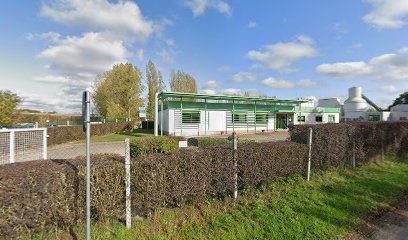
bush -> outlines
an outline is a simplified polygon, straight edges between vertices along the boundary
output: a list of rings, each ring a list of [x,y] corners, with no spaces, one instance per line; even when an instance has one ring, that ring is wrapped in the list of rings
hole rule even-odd
[[[145,137],[132,139],[130,143],[130,151],[131,157],[141,156],[153,153],[167,153],[179,150],[179,141],[185,139],[181,137],[156,136],[154,137]]]
[[[179,151],[167,154],[153,154],[133,159],[132,185],[134,189],[134,202],[137,208],[150,210],[166,206],[180,206],[186,204],[202,204],[208,196],[225,196],[233,192],[234,178],[232,148],[228,146],[217,146],[206,148],[199,148],[186,151]],[[308,151],[306,145],[293,143],[254,143],[242,145],[238,148],[238,168],[239,190],[248,187],[254,187],[264,184],[269,184],[277,178],[303,172]]]
[[[202,148],[205,147],[216,146],[226,144],[231,144],[231,140],[230,142],[227,138],[218,138],[204,137],[200,137],[198,138],[189,138],[188,141],[188,146],[193,146]],[[238,144],[244,144],[251,143],[255,143],[255,140],[241,139],[243,140],[238,139]]]
[[[80,140],[86,139],[85,131],[84,133],[82,126],[62,126],[64,127],[47,128],[48,140],[48,145],[53,145],[65,143]],[[126,122],[124,123],[117,123],[101,124],[97,124],[91,125],[91,136],[97,136],[115,133],[119,133],[132,130],[133,128],[133,122]]]
[[[0,238],[6,236],[10,238],[19,233],[42,229],[51,226],[68,227],[85,220],[85,204],[86,188],[85,184],[86,166],[84,158],[79,158],[72,160],[47,160],[35,161],[4,165],[0,169]],[[124,201],[125,197],[124,188],[124,166],[123,157],[116,155],[94,155],[92,159],[91,182],[92,210],[92,217],[96,219],[119,219],[124,217]]]
[[[312,159],[319,169],[326,169],[332,166],[338,166],[351,164],[353,153],[353,145],[356,159],[356,164],[360,165],[368,161],[378,159],[383,153],[392,154],[399,154],[408,151],[407,145],[408,133],[408,122],[355,122],[335,124],[309,125],[292,125],[289,130],[291,141],[301,143],[307,143],[307,139],[309,128],[313,128]]]
[[[145,129],[154,129],[154,121],[142,121],[142,128]]]

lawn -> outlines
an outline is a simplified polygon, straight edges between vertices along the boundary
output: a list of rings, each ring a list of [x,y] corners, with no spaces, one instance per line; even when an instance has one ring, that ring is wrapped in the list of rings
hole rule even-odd
[[[274,184],[252,191],[248,190],[244,195],[240,195],[237,203],[231,203],[231,199],[225,201],[215,200],[208,200],[207,204],[199,208],[190,206],[171,209],[163,209],[147,219],[135,221],[131,229],[127,230],[123,223],[100,223],[92,226],[92,239],[336,239],[352,230],[370,213],[394,204],[408,188],[408,159],[389,158],[384,162],[370,164],[354,170],[348,169],[312,173],[312,182],[306,182],[299,176],[278,180]],[[70,236],[59,229],[57,232],[35,235],[35,239],[45,239],[49,237],[57,237]],[[83,239],[86,228],[82,225],[74,228],[74,232],[79,239]]]
[[[154,136],[154,130],[152,129],[136,129],[131,132],[119,133],[110,134],[101,136],[92,136],[91,138],[91,142],[112,142],[123,141],[127,138],[132,139],[130,138],[149,136]],[[77,143],[82,143],[86,141],[84,140],[79,140],[81,141],[77,141]]]

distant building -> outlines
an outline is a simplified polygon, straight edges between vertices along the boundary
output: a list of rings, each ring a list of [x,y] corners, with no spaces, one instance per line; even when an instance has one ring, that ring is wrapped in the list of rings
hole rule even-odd
[[[186,93],[164,92],[157,95],[156,104],[156,110],[155,135],[164,135],[189,136],[223,134],[229,134],[233,132],[250,133],[254,133],[287,129],[290,124],[304,124],[337,123],[340,121],[340,108],[320,107],[314,107],[314,103],[307,99],[288,100],[273,98],[236,96],[214,95]]]
[[[348,99],[342,105],[339,100],[335,98],[324,99],[320,99],[318,103],[318,107],[337,107],[341,108],[341,121],[391,121],[408,120],[408,104],[402,104],[392,107],[390,111],[385,111],[379,107],[362,93],[362,87],[352,87],[348,89],[349,94]],[[376,111],[369,111],[370,108]]]

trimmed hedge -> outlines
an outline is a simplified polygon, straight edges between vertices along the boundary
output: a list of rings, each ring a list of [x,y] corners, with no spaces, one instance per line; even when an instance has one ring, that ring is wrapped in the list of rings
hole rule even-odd
[[[177,151],[179,148],[179,141],[184,140],[184,137],[158,136],[154,137],[147,137],[135,138],[131,140],[130,145],[130,153],[131,157],[143,156],[148,154],[155,153],[167,153]]]
[[[150,210],[166,206],[180,206],[186,204],[198,204],[204,202],[207,196],[227,195],[233,191],[234,179],[232,148],[228,146],[216,146],[218,147],[200,148],[187,151],[179,151],[168,154],[154,154],[133,159],[132,166],[132,187],[134,187],[134,203],[138,209]],[[278,178],[304,172],[308,150],[306,145],[302,144],[278,142],[274,143],[258,143],[241,145],[238,149],[238,169],[239,189],[267,184]]]
[[[226,138],[218,138],[204,137],[201,137],[197,138],[189,138],[188,141],[188,146],[193,146],[202,148],[203,147],[217,146],[219,145],[228,144],[232,143]],[[255,143],[255,140],[250,140],[244,139],[240,140],[238,137],[238,143],[241,144],[251,143]]]
[[[307,137],[309,132],[309,128],[313,128],[312,160],[315,166],[320,169],[326,169],[333,166],[350,165],[352,160],[353,150],[353,145],[356,158],[356,164],[360,165],[368,161],[377,159],[383,154],[400,154],[408,151],[408,122],[403,121],[397,122],[355,122],[335,124],[307,125],[292,125],[289,130],[291,141],[301,143],[307,143]]]
[[[82,126],[65,126],[61,127],[47,128],[47,133],[49,137],[47,141],[48,141],[48,145],[53,145],[65,143],[80,140],[86,139],[85,131],[84,133]],[[97,124],[91,125],[91,135],[96,136],[105,135],[113,133],[118,133],[127,131],[131,131],[133,128],[133,122],[125,122],[123,123],[117,123]]]
[[[20,233],[43,229],[51,226],[68,227],[85,220],[85,204],[86,188],[85,184],[86,164],[84,157],[71,160],[49,160],[35,161],[4,165],[0,167],[0,237],[13,237]],[[93,219],[118,219],[124,217],[125,192],[123,187],[125,179],[123,157],[116,155],[93,155],[92,160],[91,180],[92,214]]]

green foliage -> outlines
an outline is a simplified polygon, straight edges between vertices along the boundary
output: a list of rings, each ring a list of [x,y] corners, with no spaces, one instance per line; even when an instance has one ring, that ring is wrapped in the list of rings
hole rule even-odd
[[[105,117],[116,118],[127,118],[138,119],[137,108],[144,105],[141,96],[143,91],[142,80],[142,73],[138,68],[129,63],[125,64],[114,65],[112,69],[99,76],[95,81],[95,91],[93,97],[94,102],[97,109],[100,114]]]
[[[233,143],[226,138],[218,138],[204,137],[200,137],[198,138],[189,138],[188,140],[188,144],[189,146],[204,147],[216,146],[219,145],[231,144]],[[244,144],[251,143],[255,143],[255,140],[241,139],[243,140],[238,139],[238,144]]]
[[[17,104],[21,102],[21,98],[16,94],[9,91],[6,91],[0,90],[0,125],[7,125],[11,123],[11,118],[12,116],[15,112],[17,105]]]
[[[171,152],[176,151],[179,149],[179,140],[176,138],[169,137],[165,136],[159,136],[155,137],[146,137],[134,139],[132,139],[130,145],[130,149],[131,157],[143,156],[148,154],[155,153],[167,153]]]
[[[197,87],[196,80],[191,75],[180,70],[176,74],[173,70],[171,73],[171,77],[170,84],[171,91],[176,92],[193,93],[197,93]]]
[[[394,100],[393,104],[391,104],[388,108],[390,111],[391,107],[395,106],[399,104],[408,104],[408,91],[403,93],[401,95]]]
[[[157,92],[161,92],[166,90],[166,87],[161,73],[160,70],[156,69],[156,67],[152,61],[149,61],[146,67],[146,74],[148,90],[147,115],[148,119],[154,120],[155,95]]]

